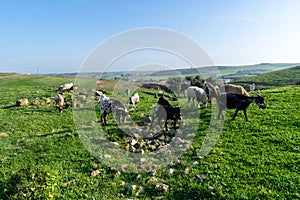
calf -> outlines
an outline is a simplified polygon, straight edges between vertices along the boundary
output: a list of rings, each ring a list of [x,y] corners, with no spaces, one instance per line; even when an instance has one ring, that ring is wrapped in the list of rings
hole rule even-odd
[[[129,98],[128,103],[128,104],[132,104],[134,107],[136,103],[137,104],[139,101],[139,95],[140,94],[136,93],[134,95]]]
[[[250,97],[240,94],[226,93],[222,93],[220,96],[218,103],[219,103],[219,108],[218,119],[220,119],[220,115],[222,115],[223,120],[224,118],[222,111],[226,109],[226,108],[231,109],[235,109],[235,112],[233,116],[232,120],[234,120],[239,110],[243,110],[246,120],[247,122],[248,120],[248,118],[246,110],[252,102],[257,104],[259,108],[265,109],[266,107],[266,105],[264,101],[264,97],[260,94],[259,93],[257,97]]]
[[[113,99],[111,99],[104,94],[102,94],[100,100],[99,99],[100,115],[100,121],[105,125],[107,125],[107,120],[106,118],[109,113],[113,113],[114,116],[118,126],[121,122],[121,116],[123,124],[125,121],[126,115],[127,117],[128,112],[126,108],[123,103],[122,104],[119,100]]]
[[[129,88],[125,88],[125,90],[124,91],[126,96],[130,96],[130,89]]]
[[[211,103],[212,99],[213,98],[215,98],[218,102],[219,94],[220,96],[219,92],[215,86],[208,82],[205,82],[205,90],[208,96],[208,102]]]
[[[206,94],[205,90],[196,86],[190,86],[189,88],[188,86],[187,93],[188,103],[190,107],[190,100],[192,99],[193,103],[195,98],[197,101],[198,107],[200,107],[200,102],[202,102],[204,107],[206,107],[206,102],[207,104],[206,98]]]
[[[56,107],[58,108],[60,114],[61,113],[62,113],[64,102],[64,97],[60,94],[58,94],[55,98]]]
[[[154,111],[152,117],[152,121],[150,125],[150,129],[152,129],[155,120],[157,117],[159,124],[159,125],[162,129],[162,125],[161,123],[163,119],[164,121],[164,127],[167,131],[167,122],[168,120],[172,120],[174,121],[174,125],[173,128],[177,127],[176,126],[177,120],[181,120],[181,111],[179,106],[172,106],[162,95],[159,99],[158,104],[154,109]]]

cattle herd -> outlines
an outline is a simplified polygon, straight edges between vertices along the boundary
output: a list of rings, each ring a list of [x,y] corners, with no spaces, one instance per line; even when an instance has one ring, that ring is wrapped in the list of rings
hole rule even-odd
[[[226,109],[235,109],[235,111],[232,120],[234,120],[239,110],[243,110],[247,122],[248,118],[246,110],[252,102],[253,103],[257,104],[259,108],[266,109],[264,98],[260,92],[255,96],[251,96],[242,86],[230,84],[220,85],[222,86],[216,86],[209,82],[205,82],[204,87],[202,88],[195,86],[189,86],[186,93],[188,105],[191,108],[191,101],[193,102],[193,106],[197,106],[199,109],[203,104],[203,108],[207,107],[207,103],[212,104],[212,99],[215,99],[219,108],[218,119],[224,119],[223,111]],[[97,101],[98,101],[100,112],[100,121],[103,125],[107,125],[107,114],[112,113],[116,121],[117,125],[124,124],[126,117],[129,114],[128,107],[131,103],[135,109],[135,105],[141,100],[137,92],[130,96],[130,89],[125,88],[124,95],[128,97],[128,101],[124,103],[117,99],[110,98],[102,91],[96,91],[95,93],[98,97]],[[178,120],[182,120],[181,109],[179,106],[172,106],[164,96],[155,94],[154,98],[158,98],[157,105],[154,107],[152,117],[149,116],[150,122],[150,130],[157,121],[159,127],[167,129],[169,119],[173,124],[173,128],[175,128]],[[59,94],[55,98],[56,106],[61,114],[64,106],[64,101],[63,92],[73,90],[79,88],[72,83],[62,85],[56,90]],[[172,98],[172,100],[178,100],[177,96],[176,98]]]
[[[195,86],[191,86],[187,88],[187,96],[188,106],[191,107],[191,100],[196,107],[200,108],[203,103],[203,108],[207,107],[207,102],[212,103],[212,99],[214,98],[219,106],[218,119],[224,119],[222,112],[226,109],[235,109],[235,111],[232,120],[234,120],[239,110],[243,110],[247,122],[248,118],[246,110],[252,102],[253,103],[257,104],[259,108],[266,109],[266,105],[264,101],[264,98],[260,92],[258,93],[256,97],[252,97],[242,86],[230,84],[226,84],[221,86],[215,86],[207,81],[202,88]],[[130,96],[127,104],[123,104],[119,101],[114,99],[110,99],[103,93],[99,101],[100,113],[100,121],[105,125],[107,125],[106,117],[108,113],[113,113],[118,124],[120,124],[120,119],[122,115],[122,121],[124,124],[126,116],[129,113],[126,107],[130,104],[135,105],[139,102],[139,96],[137,92],[132,96],[128,93],[129,89],[125,88],[125,95]],[[154,126],[155,120],[162,129],[163,125],[164,120],[164,128],[167,129],[168,125],[167,123],[170,119],[173,123],[173,128],[175,128],[177,121],[182,119],[181,115],[181,111],[179,106],[172,106],[164,96],[165,95],[161,95],[158,100],[157,106],[154,107],[152,116],[150,118],[151,120],[150,129]],[[155,94],[154,98],[158,98],[158,94]]]

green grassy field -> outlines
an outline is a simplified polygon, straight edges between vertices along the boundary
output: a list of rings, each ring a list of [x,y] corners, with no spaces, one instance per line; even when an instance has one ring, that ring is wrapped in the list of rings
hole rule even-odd
[[[80,139],[73,120],[72,110],[68,109],[59,114],[54,105],[42,103],[49,97],[53,100],[56,94],[55,90],[59,85],[75,80],[67,77],[32,76],[0,78],[0,199],[147,199],[300,199],[300,193],[300,120],[300,111],[299,107],[300,87],[292,86],[274,88],[262,91],[266,99],[267,109],[260,111],[256,105],[251,105],[248,110],[249,122],[245,122],[243,114],[239,113],[235,121],[230,121],[233,111],[229,109],[222,132],[214,149],[205,158],[199,158],[198,154],[210,122],[211,112],[209,108],[199,110],[200,116],[198,127],[198,131],[190,149],[179,158],[180,162],[174,162],[157,170],[155,175],[148,173],[134,173],[122,172],[108,167],[90,154]],[[136,110],[143,115],[147,115],[147,110],[142,102],[147,100],[149,105],[155,103],[150,90],[141,90],[139,93],[141,97],[141,103],[137,105]],[[40,106],[32,105],[24,107],[14,107],[15,101],[20,98],[28,98],[31,103],[36,97],[40,101]],[[112,140],[119,141],[125,139],[118,135],[114,135],[115,126],[109,125],[106,129],[110,134]],[[155,187],[159,183],[164,183],[169,187],[165,190]],[[172,175],[166,172],[171,168],[175,171]],[[142,116],[135,113],[132,117],[137,119]],[[112,124],[113,120],[110,115],[108,123]]]
[[[276,71],[264,74],[259,75],[254,77],[251,77],[240,79],[233,81],[233,83],[242,85],[244,84],[248,86],[248,84],[250,84],[255,83],[258,88],[260,89],[264,89],[276,87],[281,86],[295,85],[297,83],[296,82],[300,81],[300,66],[290,68]]]

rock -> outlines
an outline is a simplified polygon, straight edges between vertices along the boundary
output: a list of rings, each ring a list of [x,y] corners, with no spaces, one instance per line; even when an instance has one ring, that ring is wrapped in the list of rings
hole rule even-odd
[[[136,185],[132,185],[128,187],[128,191],[132,192],[135,191],[136,191],[137,187]]]
[[[74,179],[63,183],[64,188],[65,187],[69,185],[70,184],[75,181]]]
[[[169,186],[163,183],[158,183],[157,185],[156,183],[156,187],[155,185],[156,189],[160,189],[164,191],[164,192],[168,192],[169,188]]]
[[[139,195],[145,192],[145,191],[144,187],[140,187],[138,191],[136,192],[135,196],[138,196],[136,197],[141,196]]]
[[[28,106],[29,102],[27,98],[23,98],[16,101],[16,106]]]
[[[186,169],[185,167],[184,173],[187,174],[188,174],[190,170],[191,169],[187,167]]]
[[[35,98],[32,103],[34,105],[39,105],[39,99],[37,98]]]
[[[111,155],[106,154],[105,153],[104,158],[109,159],[111,159]]]
[[[155,176],[156,174],[156,170],[155,169],[151,171],[151,176]]]
[[[0,137],[5,137],[9,136],[7,133],[3,132],[1,132],[0,135]]]
[[[88,125],[91,126],[95,126],[97,123],[94,121],[92,120],[88,122]]]
[[[171,168],[167,170],[167,174],[173,174],[174,172],[175,171]]]
[[[47,104],[51,104],[51,102],[52,102],[50,97],[47,97],[45,100],[46,105]]]
[[[141,158],[140,161],[142,163],[146,162],[146,159],[145,158]]]
[[[118,147],[120,145],[116,142],[110,142],[109,145],[109,147],[114,148],[114,147]]]
[[[150,177],[150,179],[148,181],[148,183],[152,182],[156,182],[158,179],[155,177],[154,176]]]
[[[100,172],[99,170],[96,170],[91,172],[91,176],[95,177],[96,176],[101,173]]]
[[[134,146],[139,143],[137,141],[136,139],[132,139],[131,141],[131,145]]]

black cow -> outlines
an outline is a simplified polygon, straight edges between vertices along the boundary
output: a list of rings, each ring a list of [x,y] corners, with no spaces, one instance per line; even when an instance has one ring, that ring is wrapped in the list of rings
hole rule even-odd
[[[165,122],[164,127],[165,125],[165,129],[167,129],[167,121],[169,120],[173,120],[174,122],[174,129],[176,126],[177,120],[181,120],[181,111],[179,106],[177,106],[173,107],[164,97],[160,97],[158,103],[158,105],[154,108],[154,112],[152,116],[152,121],[150,125],[150,129],[152,129],[155,119],[158,118],[159,125],[162,129],[162,125],[161,123],[163,119]]]
[[[162,106],[173,106],[162,96],[161,96],[158,101],[158,104]]]
[[[264,97],[260,94],[259,93],[257,97],[250,97],[240,94],[226,93],[222,93],[220,96],[218,101],[219,107],[218,119],[220,119],[220,115],[222,115],[223,120],[224,118],[222,111],[226,109],[226,108],[231,109],[235,109],[235,112],[233,116],[232,120],[234,120],[239,110],[243,110],[246,120],[247,122],[248,120],[248,118],[246,110],[251,103],[255,103],[257,104],[259,108],[265,109],[266,107],[266,105],[264,101]]]

